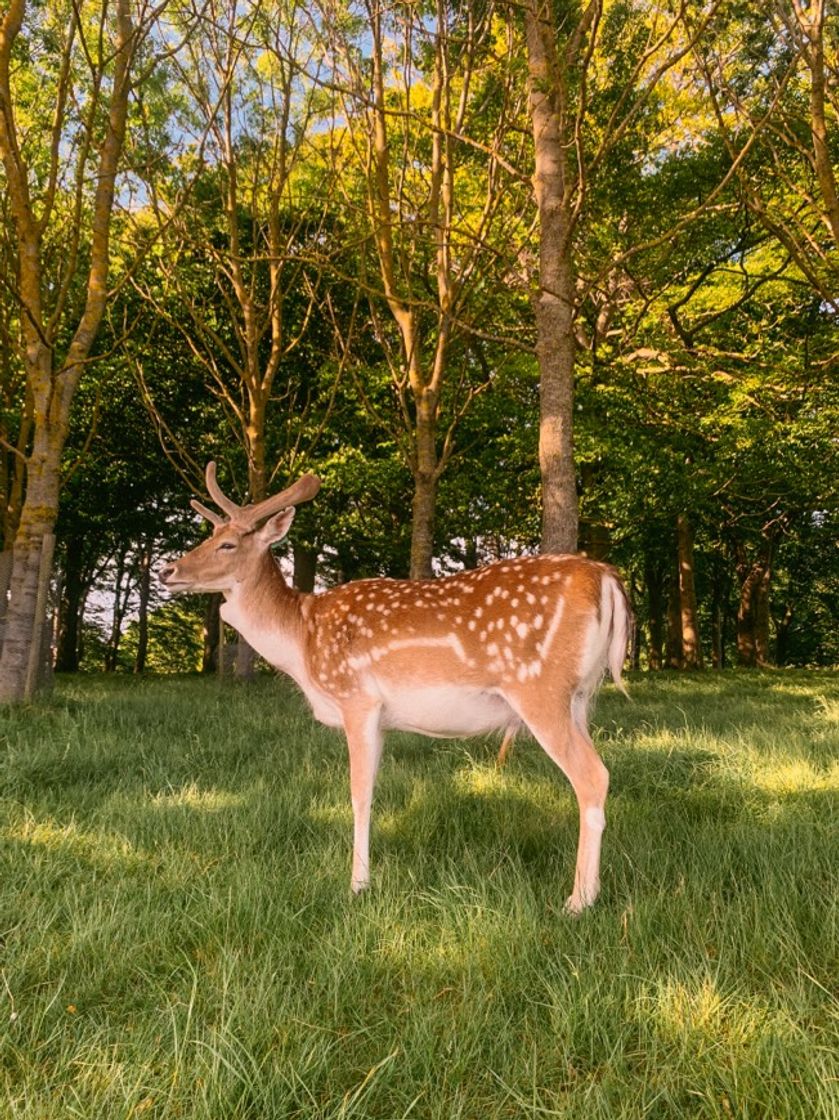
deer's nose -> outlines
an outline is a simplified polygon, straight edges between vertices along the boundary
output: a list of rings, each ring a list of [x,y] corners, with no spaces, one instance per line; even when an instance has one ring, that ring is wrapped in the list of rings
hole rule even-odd
[[[175,565],[171,564],[161,569],[158,574],[161,582],[165,584],[175,574]]]

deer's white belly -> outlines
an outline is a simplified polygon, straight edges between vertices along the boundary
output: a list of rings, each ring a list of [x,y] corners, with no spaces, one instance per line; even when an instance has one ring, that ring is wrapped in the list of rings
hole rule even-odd
[[[434,737],[466,737],[504,728],[517,721],[512,709],[499,695],[451,685],[420,688],[381,689],[383,702],[381,727],[415,732]]]

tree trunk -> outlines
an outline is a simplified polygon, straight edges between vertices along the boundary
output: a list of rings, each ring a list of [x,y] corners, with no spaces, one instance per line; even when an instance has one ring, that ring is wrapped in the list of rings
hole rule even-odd
[[[770,556],[766,554],[759,578],[755,584],[754,595],[755,649],[757,664],[762,667],[771,665],[770,644],[770,618],[769,597],[772,569]]]
[[[36,217],[30,187],[30,171],[21,155],[20,131],[10,77],[15,43],[23,23],[26,4],[19,0],[6,6],[0,21],[0,148],[10,213],[14,223],[18,267],[17,293],[25,311],[20,317],[28,399],[32,402],[32,447],[26,466],[26,493],[14,542],[14,559],[3,648],[0,657],[0,703],[30,699],[35,685],[28,671],[29,653],[39,636],[38,589],[41,564],[57,519],[61,454],[67,437],[72,399],[102,320],[108,290],[110,226],[117,173],[124,142],[134,42],[130,0],[118,0],[114,7],[115,28],[112,43],[105,48],[111,62],[110,98],[101,135],[83,134],[78,148],[97,152],[95,165],[86,169],[95,175],[95,189],[90,212],[90,238],[86,272],[75,277],[85,289],[84,305],[74,327],[53,308],[44,308],[44,296],[49,290],[42,269],[44,231],[50,217],[49,208]],[[61,336],[70,338],[62,366],[55,365],[55,342]],[[55,105],[60,125],[65,102]]]
[[[703,661],[699,636],[695,587],[693,530],[687,515],[681,513],[677,518],[677,524],[679,587],[679,601],[681,620],[682,648],[682,664],[685,669],[702,669]]]
[[[39,688],[44,686],[51,675],[49,608],[49,589],[55,541],[54,533],[44,534],[39,562],[31,644],[29,651],[25,694],[32,697]]]
[[[716,554],[712,567],[713,582],[711,600],[711,655],[713,669],[722,670],[726,663],[725,647],[726,625],[726,613],[725,606],[728,594],[728,581],[726,569],[721,556]]]
[[[540,410],[539,455],[542,490],[542,552],[575,552],[578,534],[578,504],[572,438],[575,352],[574,324],[575,292],[570,216],[568,212],[566,150],[569,139],[563,135],[563,115],[561,109],[563,79],[557,52],[555,14],[550,0],[525,0],[523,7],[528,60],[528,95],[535,151],[534,187],[539,218],[540,240],[538,290],[534,299],[537,340],[536,350],[540,375]]]
[[[315,587],[318,553],[316,549],[310,548],[300,543],[295,543],[293,547],[293,586],[299,590],[306,592],[313,592]]]
[[[85,590],[82,577],[83,555],[83,539],[72,536],[66,543],[64,555],[64,568],[63,591],[60,608],[58,646],[56,658],[56,670],[62,672],[77,672],[79,667],[79,635],[81,620],[81,611]]]
[[[645,555],[644,577],[647,591],[648,611],[648,663],[651,670],[657,671],[662,669],[664,661],[665,611],[665,590],[663,573],[659,565],[655,563],[649,555]]]
[[[57,515],[58,499],[58,467],[63,438],[57,449],[45,439],[46,433],[42,431],[38,449],[30,456],[26,496],[14,545],[12,570],[2,652],[0,656],[0,702],[14,702],[31,699],[38,680],[29,675],[29,661],[39,624],[37,613],[41,560],[46,540],[51,536]]]
[[[737,653],[739,666],[748,667],[755,667],[757,663],[757,654],[755,638],[754,611],[754,584],[758,576],[757,568],[752,568],[741,583],[740,594],[737,616]]]
[[[667,589],[667,617],[666,660],[667,668],[678,670],[683,669],[683,649],[681,608],[677,567],[671,565]]]
[[[206,596],[203,627],[203,651],[201,673],[207,673],[220,672],[220,666],[222,662],[221,643],[222,637],[222,629],[219,611],[222,601],[222,596],[218,592]]]
[[[813,162],[824,207],[824,215],[831,232],[835,246],[839,246],[839,195],[830,148],[828,116],[830,103],[828,89],[830,71],[825,65],[824,33],[826,0],[811,0],[806,4],[792,4],[793,13],[804,41],[803,57],[810,72],[810,126],[813,148]]]
[[[578,546],[580,551],[589,557],[596,560],[604,560],[608,557],[611,545],[610,533],[608,527],[601,522],[594,520],[590,517],[581,517],[579,524],[579,537]],[[580,464],[580,477],[583,499],[595,492],[597,487],[597,469],[590,461]]]
[[[149,605],[151,593],[151,570],[152,556],[150,544],[142,547],[140,558],[140,572],[138,584],[138,635],[137,648],[135,656],[134,673],[141,674],[145,672],[148,649],[148,627]]]
[[[436,444],[436,396],[429,391],[420,395],[417,408],[415,446],[414,493],[412,501],[412,525],[410,563],[410,579],[433,579],[433,566],[435,513],[438,478],[438,468]]]
[[[105,654],[105,662],[104,667],[106,672],[114,672],[117,665],[117,659],[121,636],[122,624],[126,607],[128,592],[123,586],[123,580],[127,577],[125,552],[121,551],[118,555],[113,599],[111,628]]]
[[[750,563],[746,558],[745,548],[740,544],[737,551],[737,570],[741,583],[737,619],[737,640],[738,664],[747,667],[758,667],[770,664],[769,636],[769,595],[771,580],[773,542],[764,538],[758,557]]]
[[[782,618],[776,621],[776,664],[783,666],[787,664],[789,657],[789,648],[795,609],[794,603],[788,602],[785,607]]]
[[[0,554],[0,652],[2,647],[5,628],[9,590],[13,566],[13,553],[11,548],[6,548]]]
[[[236,646],[234,665],[234,675],[237,680],[244,681],[250,681],[254,679],[255,673],[256,653],[246,640],[238,634]]]

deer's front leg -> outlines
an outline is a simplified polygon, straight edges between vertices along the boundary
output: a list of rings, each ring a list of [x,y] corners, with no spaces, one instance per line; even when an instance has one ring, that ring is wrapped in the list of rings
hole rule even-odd
[[[371,810],[374,786],[382,748],[383,737],[380,726],[381,706],[366,700],[347,704],[344,709],[344,727],[347,739],[349,755],[351,799],[354,822],[354,832],[351,889],[355,894],[369,886],[369,842]]]

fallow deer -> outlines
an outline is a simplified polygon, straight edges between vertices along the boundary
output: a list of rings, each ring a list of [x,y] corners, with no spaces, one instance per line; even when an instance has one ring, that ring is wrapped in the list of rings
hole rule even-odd
[[[372,797],[385,729],[407,730],[433,737],[463,737],[525,726],[569,779],[579,804],[580,828],[574,887],[565,908],[575,914],[594,902],[599,892],[599,868],[608,772],[594,748],[587,727],[588,705],[606,669],[620,688],[631,615],[620,579],[610,566],[572,555],[541,555],[502,560],[478,569],[428,581],[364,579],[309,595],[287,585],[270,548],[287,535],[297,504],[315,497],[321,483],[314,475],[305,475],[286,490],[262,502],[241,507],[223,495],[213,462],[206,471],[207,490],[223,516],[194,500],[191,505],[215,527],[211,537],[160,572],[162,583],[173,592],[221,592],[225,599],[220,613],[270,664],[291,676],[306,696],[318,721],[345,730],[348,746],[354,833],[351,887],[357,893],[369,885],[369,835]]]

